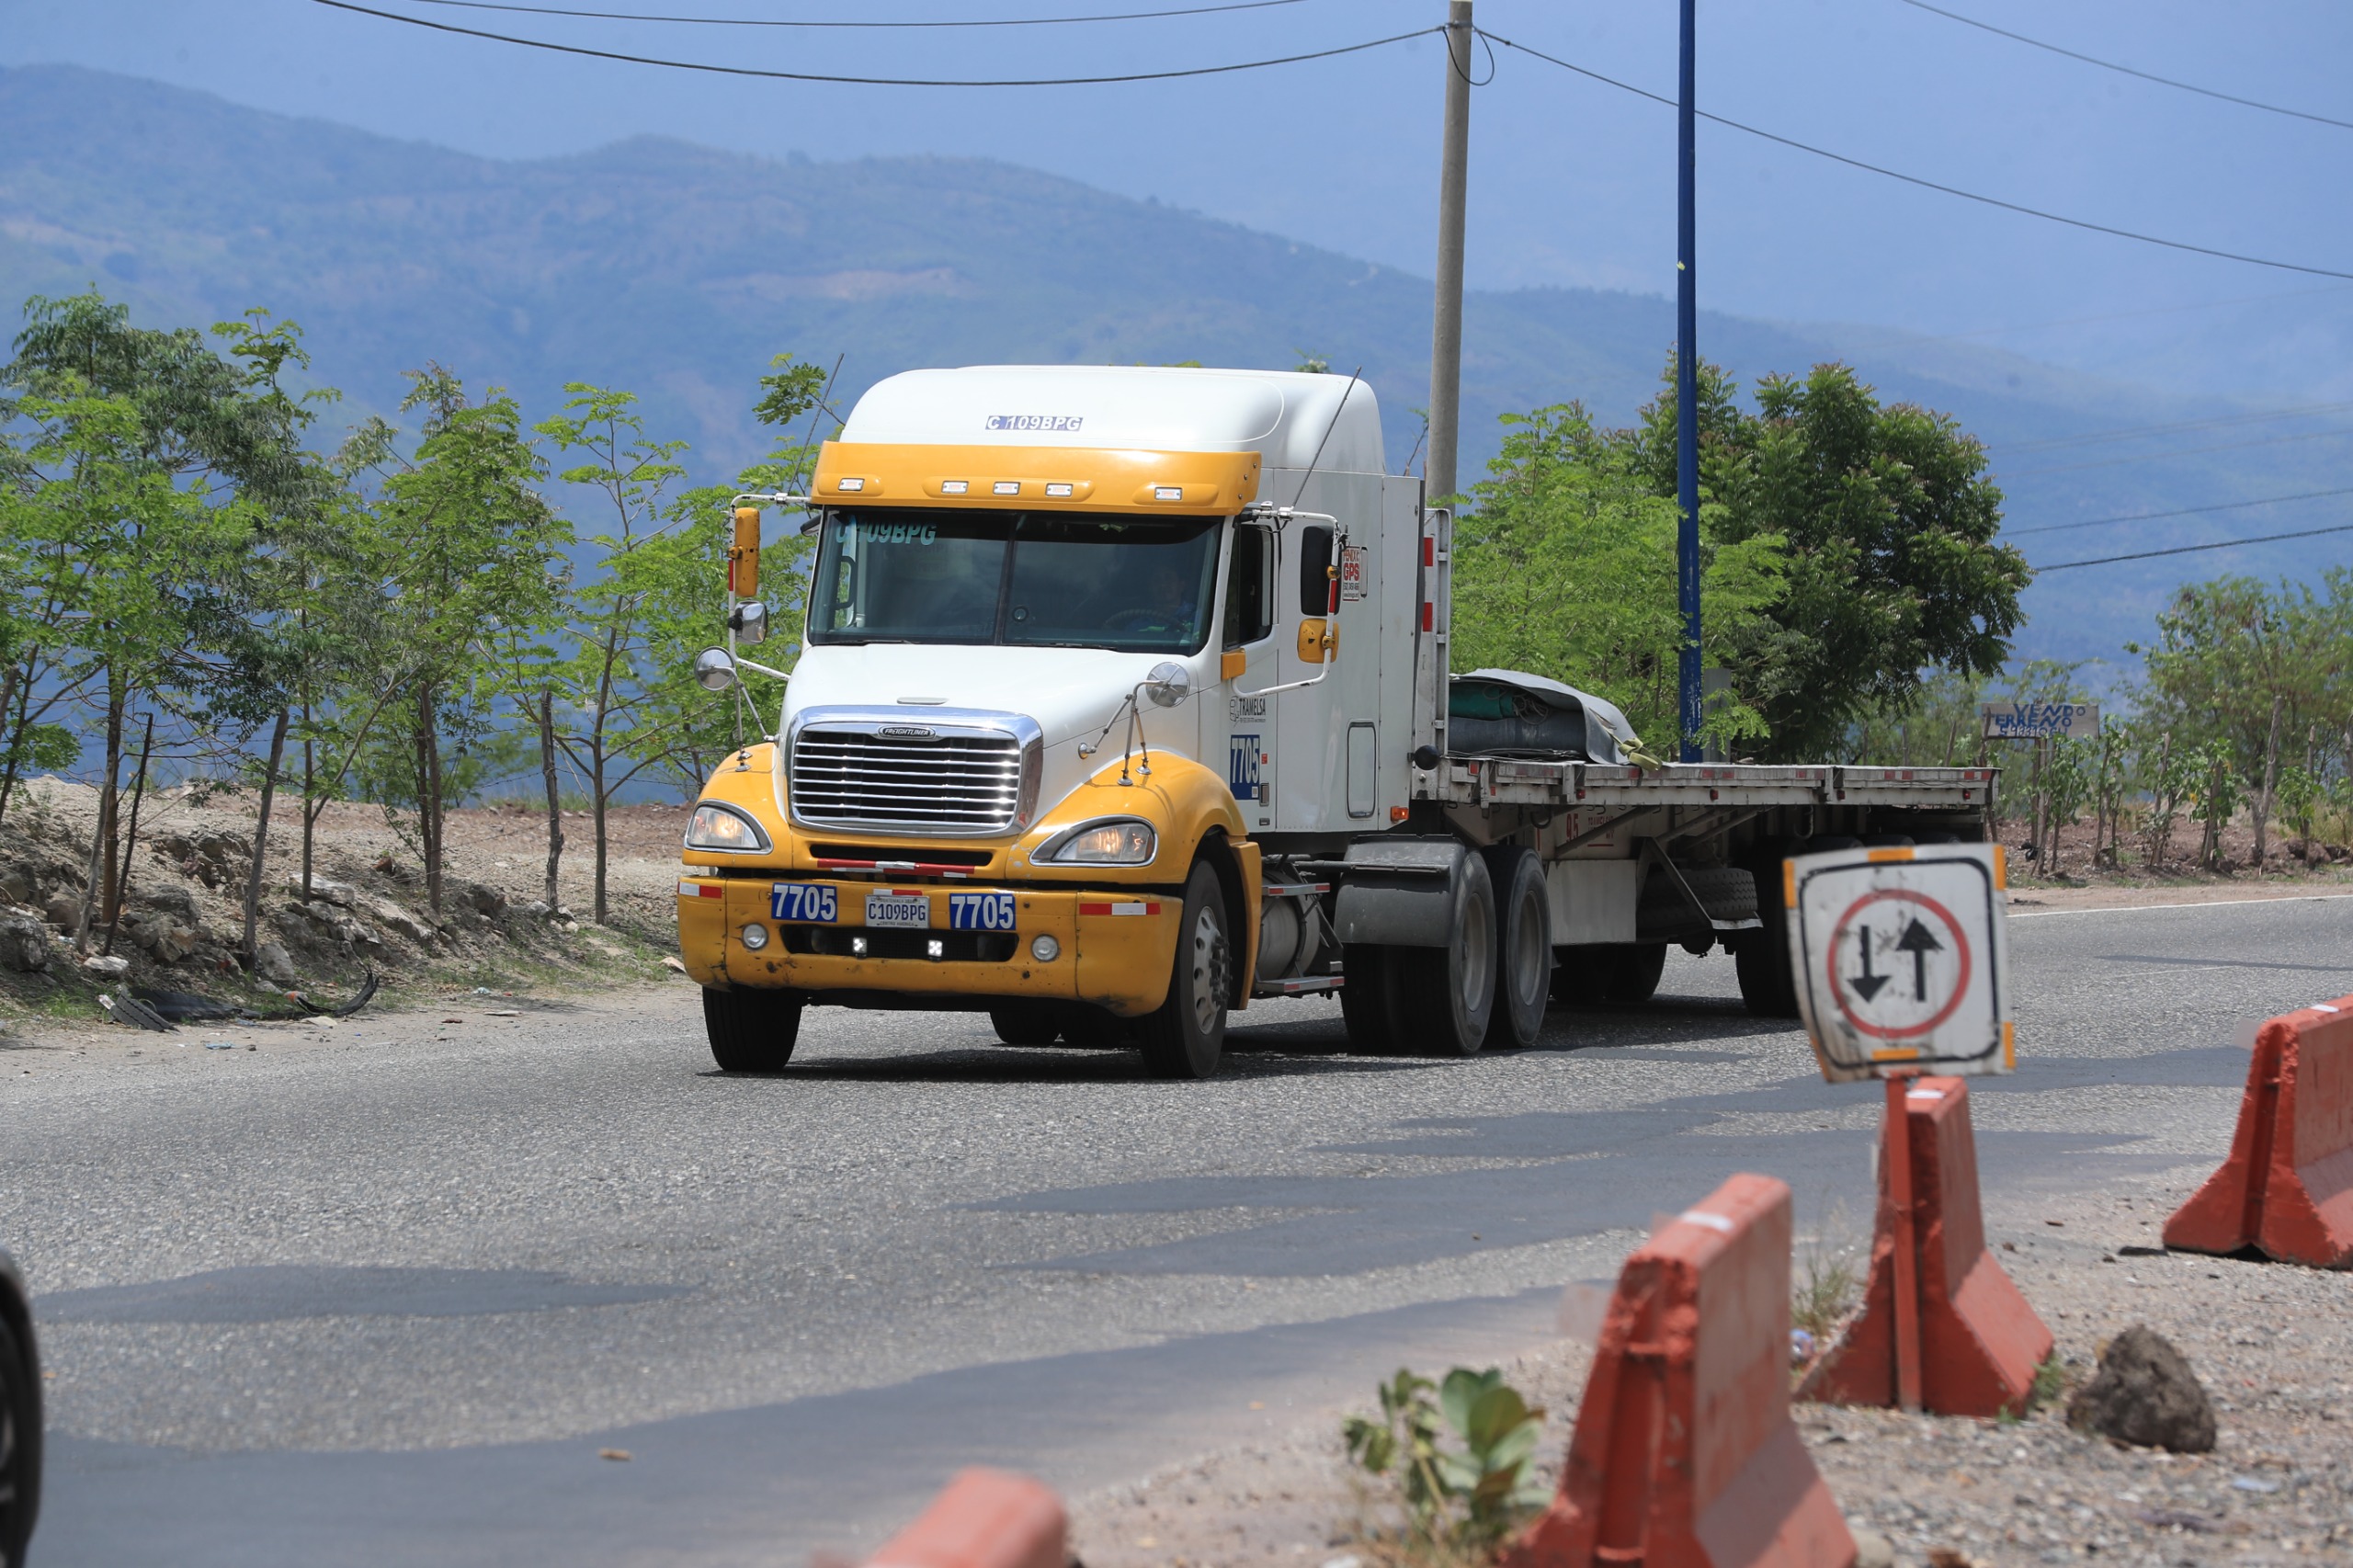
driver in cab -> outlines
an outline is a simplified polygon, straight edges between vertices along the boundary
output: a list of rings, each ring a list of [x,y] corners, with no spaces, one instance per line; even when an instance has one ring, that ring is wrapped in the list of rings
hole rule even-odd
[[[1195,596],[1188,574],[1176,563],[1165,561],[1154,563],[1148,571],[1142,604],[1110,616],[1108,626],[1123,633],[1191,641],[1196,609]]]

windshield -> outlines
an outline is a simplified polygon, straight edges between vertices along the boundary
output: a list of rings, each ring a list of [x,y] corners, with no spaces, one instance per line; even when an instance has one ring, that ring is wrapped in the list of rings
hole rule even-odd
[[[1218,550],[1218,519],[904,508],[827,512],[813,585],[807,632],[812,644],[882,642],[1093,647],[1151,653],[1194,653],[1205,643]]]

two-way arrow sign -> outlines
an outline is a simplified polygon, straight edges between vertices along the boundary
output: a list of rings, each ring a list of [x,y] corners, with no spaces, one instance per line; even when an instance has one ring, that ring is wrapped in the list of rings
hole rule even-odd
[[[1912,917],[1894,943],[1895,950],[1911,953],[1915,961],[1915,1001],[1926,1002],[1926,957],[1928,952],[1942,950],[1943,945],[1916,916]],[[1857,930],[1862,972],[1847,983],[1867,1004],[1894,977],[1875,972],[1872,966],[1873,932],[1866,926]]]

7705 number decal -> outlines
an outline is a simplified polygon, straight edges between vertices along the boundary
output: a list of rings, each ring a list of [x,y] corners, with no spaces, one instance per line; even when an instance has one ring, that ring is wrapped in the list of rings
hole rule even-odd
[[[771,918],[779,922],[791,922],[832,924],[837,921],[837,889],[832,884],[779,882],[772,884],[771,902]]]
[[[1007,892],[950,892],[949,897],[950,929],[1009,932],[1015,929],[1015,894]]]

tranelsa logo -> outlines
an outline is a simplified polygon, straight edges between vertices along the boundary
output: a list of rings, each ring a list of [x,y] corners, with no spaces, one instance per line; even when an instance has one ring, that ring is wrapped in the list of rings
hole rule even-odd
[[[1082,428],[1083,416],[1065,415],[995,415],[986,417],[985,428],[991,431],[1018,431],[1076,432]]]

